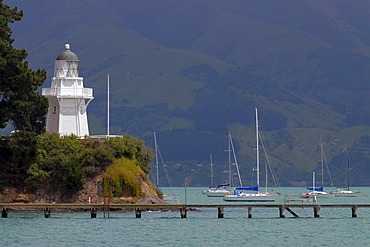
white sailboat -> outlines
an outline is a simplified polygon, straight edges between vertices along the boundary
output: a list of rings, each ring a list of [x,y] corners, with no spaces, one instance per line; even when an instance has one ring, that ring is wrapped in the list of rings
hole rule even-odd
[[[320,187],[315,187],[315,172],[313,172],[313,183],[312,190],[308,192],[301,195],[300,197],[303,198],[332,198],[335,196],[331,194],[324,191],[322,186]]]
[[[361,193],[358,191],[354,191],[350,190],[350,155],[348,150],[347,161],[347,169],[346,167],[347,175],[347,179],[346,184],[347,182],[347,188],[338,188],[329,192],[332,194],[336,197],[355,197]]]
[[[219,185],[211,186],[202,192],[202,194],[207,196],[210,197],[223,197],[228,194],[233,193],[231,192],[235,189],[232,187],[230,187],[230,184],[217,184]]]
[[[326,164],[328,173],[329,175],[331,185],[333,184],[332,181],[329,170],[327,165],[324,151],[321,137],[320,136],[320,140],[321,160],[321,185],[320,187],[316,187],[315,176],[315,172],[313,172],[313,183],[312,187],[306,187],[309,191],[305,193],[304,193],[299,197],[304,198],[315,198],[313,197],[320,198],[332,198],[335,196],[330,193],[324,191],[324,163]]]
[[[257,108],[255,109],[256,117],[256,169],[255,169],[257,176],[257,183],[255,186],[249,187],[244,187],[236,188],[233,195],[225,195],[223,199],[226,201],[237,202],[239,201],[244,202],[274,202],[280,194],[276,193],[271,193],[267,192],[267,184],[266,187],[266,191],[264,192],[260,192],[259,189],[260,176],[259,175],[259,165],[260,167],[259,160],[259,134],[258,113]]]
[[[213,167],[212,154],[210,154],[210,158],[211,164],[210,163],[211,171],[211,185],[206,190],[202,191],[202,194],[206,195],[209,197],[222,197],[227,194],[228,194],[232,191],[232,187],[231,189],[230,184],[220,184],[214,185],[214,176]]]
[[[356,197],[361,193],[358,191],[354,191],[347,189],[342,188],[338,188],[330,192],[332,194],[336,197]]]
[[[202,191],[202,194],[206,195],[209,197],[222,197],[227,194],[231,193],[233,190],[233,188],[229,186],[231,185],[229,184],[220,184],[214,185],[214,176],[213,167],[212,154],[210,154],[210,158],[211,164],[210,163],[211,171],[211,185],[206,190]]]
[[[232,172],[231,165],[232,167],[231,156],[231,151],[233,152],[233,156],[235,163],[239,180],[240,187],[242,184],[240,175],[237,161],[231,136],[231,135],[229,131],[228,138],[228,143],[229,161],[229,183],[223,184],[214,185],[213,166],[212,159],[212,155],[211,158],[211,186],[202,192],[202,194],[206,195],[209,197],[223,197],[226,195],[233,193],[234,189],[231,184],[232,180]]]

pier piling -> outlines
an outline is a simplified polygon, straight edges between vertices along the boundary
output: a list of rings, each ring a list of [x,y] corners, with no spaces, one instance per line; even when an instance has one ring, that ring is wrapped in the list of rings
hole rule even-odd
[[[180,210],[181,218],[186,218],[187,216],[187,209],[185,208],[181,208]]]
[[[3,218],[7,218],[8,214],[7,209],[6,208],[2,208],[1,218],[2,217]]]
[[[91,208],[91,218],[96,218],[97,217],[97,213],[96,208]]]
[[[218,218],[224,218],[224,208],[222,207],[218,207]]]
[[[44,217],[46,218],[50,218],[50,209],[49,208],[45,208],[44,211]]]
[[[105,218],[109,218],[109,213],[110,209],[109,205],[104,205],[103,208],[104,215],[103,213],[104,217]]]
[[[279,217],[281,218],[285,218],[285,207],[284,206],[280,206],[279,209]]]
[[[352,213],[352,218],[356,218],[357,216],[357,206],[353,206],[351,207]]]
[[[319,218],[320,216],[320,206],[315,206],[314,209],[314,218]]]
[[[141,218],[141,212],[140,208],[136,208],[135,213],[136,218]]]
[[[252,207],[248,207],[248,218],[252,218]]]

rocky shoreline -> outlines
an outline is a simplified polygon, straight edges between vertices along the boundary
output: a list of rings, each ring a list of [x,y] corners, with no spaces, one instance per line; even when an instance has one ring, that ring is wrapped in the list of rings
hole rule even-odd
[[[23,189],[10,187],[4,189],[0,194],[0,203],[74,203],[89,204],[87,203],[104,204],[105,199],[100,189],[102,180],[101,176],[98,176],[85,182],[82,189],[76,194],[67,196],[57,192],[51,193],[45,189],[41,189],[31,192]],[[141,196],[138,200],[134,198],[129,191],[124,191],[122,196],[118,198],[110,198],[110,204],[165,204],[166,202],[162,200],[154,189],[147,182],[142,182],[141,187]]]

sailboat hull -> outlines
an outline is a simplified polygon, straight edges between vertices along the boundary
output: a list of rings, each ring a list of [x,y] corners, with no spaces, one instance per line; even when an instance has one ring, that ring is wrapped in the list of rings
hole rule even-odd
[[[333,195],[336,197],[356,197],[361,193],[359,192],[355,192],[350,190],[346,190],[339,189],[335,190],[334,190],[329,193]]]
[[[172,201],[177,199],[177,197],[173,194],[164,194],[163,196],[163,200],[166,201]]]
[[[278,194],[262,193],[240,193],[236,195],[226,195],[223,199],[224,201],[243,202],[273,202],[277,199],[279,195]]]
[[[208,190],[202,191],[203,196],[204,195],[207,195],[209,197],[223,197],[232,193],[234,189],[234,188],[226,186],[218,187],[217,185],[216,187],[212,187],[207,189]]]
[[[205,190],[207,191],[202,191],[203,194],[208,196],[209,197],[224,197],[224,196],[229,194],[232,193],[228,190]]]
[[[334,198],[334,195],[330,193],[318,191],[313,191],[305,193],[300,196],[302,198],[316,198],[314,197],[319,198]]]
[[[350,188],[350,173],[349,173],[351,169],[350,168],[350,154],[348,150],[347,163],[347,184],[346,188],[338,188],[335,190],[333,190],[329,193],[332,194],[336,197],[356,197],[361,193],[358,191],[351,191]]]

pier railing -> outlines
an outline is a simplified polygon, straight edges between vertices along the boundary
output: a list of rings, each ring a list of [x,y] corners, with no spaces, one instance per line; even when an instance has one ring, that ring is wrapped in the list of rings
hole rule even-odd
[[[61,98],[89,98],[87,99],[93,98],[93,92],[92,88],[43,88],[42,90],[42,94],[47,97],[50,96],[55,96]]]

